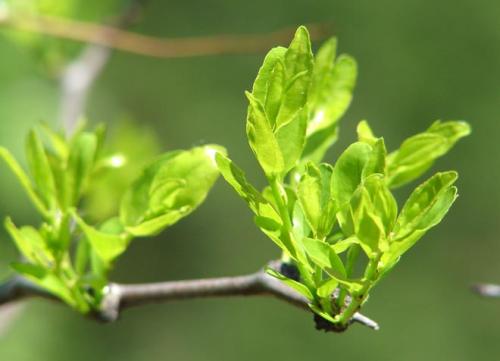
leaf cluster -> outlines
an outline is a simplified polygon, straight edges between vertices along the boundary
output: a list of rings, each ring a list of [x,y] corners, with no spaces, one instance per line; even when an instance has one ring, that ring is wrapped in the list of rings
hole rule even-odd
[[[28,168],[27,173],[6,148],[0,148],[0,156],[14,173],[42,218],[41,224],[37,227],[29,226],[17,227],[9,217],[5,222],[6,228],[23,257],[23,261],[12,264],[13,269],[82,313],[99,310],[108,282],[108,273],[116,259],[124,252],[134,238],[156,235],[192,212],[203,202],[219,174],[213,157],[216,152],[225,153],[224,148],[214,145],[207,145],[183,151],[174,151],[163,154],[144,167],[139,177],[129,186],[122,196],[118,213],[96,224],[90,224],[82,206],[89,188],[103,173],[112,171],[126,161],[117,154],[107,154],[103,149],[105,130],[101,126],[90,132],[82,127],[72,136],[67,138],[45,126],[41,126],[42,134],[32,129],[26,140],[26,156]]]
[[[270,268],[268,272],[305,296],[314,312],[339,327],[345,327],[352,316],[367,299],[372,288],[425,233],[441,221],[457,197],[456,172],[438,172],[415,189],[400,210],[392,192],[393,188],[402,186],[418,178],[431,167],[435,160],[448,152],[459,139],[469,134],[469,126],[464,122],[457,121],[435,122],[425,131],[406,139],[398,149],[388,153],[383,138],[375,136],[368,123],[362,120],[357,127],[358,141],[350,145],[332,165],[321,161],[323,156],[337,138],[338,120],[346,111],[351,100],[357,73],[355,60],[347,55],[336,56],[336,39],[328,40],[313,57],[308,31],[300,26],[288,48],[276,47],[267,54],[254,82],[252,91],[246,93],[249,103],[246,130],[249,143],[269,183],[261,192],[248,182],[243,171],[222,153],[217,155],[217,164],[224,178],[247,203],[254,214],[255,224],[283,251],[283,259],[297,268],[300,276],[295,279]]]

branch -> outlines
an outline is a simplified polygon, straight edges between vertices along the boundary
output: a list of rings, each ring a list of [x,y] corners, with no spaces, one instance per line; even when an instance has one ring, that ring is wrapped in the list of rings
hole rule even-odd
[[[244,296],[273,296],[290,304],[305,310],[309,310],[308,301],[301,295],[278,280],[270,276],[262,270],[253,274],[241,276],[155,283],[131,285],[112,283],[107,287],[105,296],[101,306],[101,311],[93,315],[95,319],[108,322],[116,321],[125,309],[153,303],[200,298]],[[39,297],[57,300],[55,297],[23,278],[15,277],[0,287],[0,305],[31,297]],[[351,323],[359,323],[375,330],[379,329],[378,323],[357,312],[351,319]]]
[[[66,66],[61,75],[61,81],[60,120],[64,127],[68,135],[72,134],[76,126],[77,121],[82,116],[87,101],[88,93],[110,58],[112,52],[110,47],[116,40],[117,34],[105,30],[108,28],[102,25],[101,29],[96,29],[98,35],[104,41],[101,43],[92,43],[83,49],[80,56]],[[115,22],[120,27],[124,27],[135,21],[141,9],[141,5],[140,1],[134,1],[131,5],[126,8],[123,13]],[[43,27],[46,21],[50,24],[50,20],[34,18],[30,19],[20,21],[39,25]],[[14,18],[6,17],[8,25]],[[71,32],[69,28],[65,30]]]
[[[480,295],[480,296],[492,298],[500,298],[500,285],[492,284],[478,284],[472,286],[472,290],[476,293]]]
[[[78,119],[82,116],[90,89],[93,84],[102,71],[112,53],[109,48],[96,45],[90,45],[84,49],[79,57],[68,65],[63,72],[60,80],[61,84],[60,119],[68,135],[72,134],[76,126]]]
[[[161,58],[170,58],[191,57],[226,54],[247,54],[264,52],[280,43],[288,43],[296,28],[286,28],[266,34],[242,35],[222,35],[195,37],[188,37],[180,39],[159,38],[131,32],[111,26],[101,25],[56,17],[25,14],[11,14],[5,11],[2,17],[0,13],[0,26],[7,26],[14,29],[48,35],[55,37],[97,45],[146,56]],[[325,23],[319,24],[307,24],[312,40],[322,39],[331,34],[331,26]]]

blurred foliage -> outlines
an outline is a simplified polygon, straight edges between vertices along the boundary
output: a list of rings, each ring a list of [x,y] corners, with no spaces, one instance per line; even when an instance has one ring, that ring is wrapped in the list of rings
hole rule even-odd
[[[131,182],[140,174],[140,170],[152,159],[160,153],[161,148],[159,139],[150,127],[138,123],[126,118],[124,118],[120,123],[108,132],[108,139],[103,150],[107,158],[116,165],[112,170],[106,169],[96,173],[94,180],[87,191],[87,195],[84,204],[84,211],[91,220],[96,221],[100,221],[110,217],[118,212],[119,204],[119,200]],[[121,152],[115,153],[117,149]]]
[[[112,17],[117,17],[126,1],[122,0],[90,1],[70,0],[58,1],[60,0],[1,0],[0,4],[3,8],[14,20],[19,17],[20,21],[34,19],[38,16],[46,16],[100,23],[107,21]],[[50,73],[57,73],[71,59],[77,55],[83,44],[64,40],[58,39],[42,34],[38,34],[33,32],[9,30],[1,31],[10,39],[19,45],[27,49],[30,54],[34,57],[39,65]]]
[[[273,355],[281,359],[338,358],[351,360],[492,360],[497,353],[500,318],[498,301],[480,300],[467,289],[472,282],[500,280],[500,222],[499,167],[495,166],[499,147],[496,135],[500,132],[498,117],[500,66],[500,3],[486,0],[397,1],[266,1],[218,0],[210,3],[150,0],[142,23],[133,30],[157,36],[177,36],[263,32],[314,21],[332,22],[342,49],[356,57],[360,69],[353,104],[342,123],[338,145],[326,156],[329,161],[355,139],[356,122],[369,116],[371,126],[388,139],[388,148],[395,149],[404,138],[427,127],[429,119],[448,117],[469,119],[475,133],[436,165],[441,169],[456,167],[461,176],[458,182],[460,196],[446,221],[405,258],[388,282],[382,282],[364,311],[370,316],[375,315],[382,328],[378,333],[354,325],[345,335],[323,335],[314,330],[310,315],[266,298],[204,300],[166,304],[135,309],[124,314],[120,322],[106,327],[82,320],[80,316],[46,301],[33,301],[0,341],[0,360],[87,360],[91,351],[93,358],[105,360],[205,360],[264,360]],[[166,149],[183,148],[207,141],[226,145],[234,160],[247,171],[250,181],[263,184],[260,171],[246,143],[244,128],[246,101],[242,91],[248,90],[264,55],[215,57],[170,60],[154,59],[117,52],[91,95],[87,117],[118,127],[124,113],[151,129]],[[247,207],[220,181],[203,207],[159,237],[167,242],[134,242],[118,264],[112,278],[126,283],[247,273],[263,266],[274,248],[249,220]],[[3,36],[0,45],[0,142],[21,158],[22,139],[28,128],[40,120],[57,118],[57,88],[37,71],[38,63]],[[11,177],[1,165],[1,215],[13,214],[20,223],[33,222],[37,218]],[[16,258],[4,232],[0,242],[0,268]],[[398,200],[407,196],[406,190],[398,190]],[[102,3],[96,0],[88,0],[85,4]]]
[[[107,155],[103,150],[106,130],[102,124],[93,130],[86,130],[85,122],[81,122],[72,136],[66,136],[42,123],[39,132],[33,128],[26,137],[25,148],[28,171],[27,173],[8,149],[0,146],[0,159],[5,163],[16,178],[42,219],[42,223],[17,227],[9,216],[5,221],[5,227],[21,256],[21,261],[12,263],[11,268],[81,313],[98,312],[109,281],[108,274],[117,258],[124,253],[134,237],[145,237],[157,235],[191,213],[203,202],[219,175],[215,161],[215,153],[226,154],[223,147],[210,145],[168,152],[148,160],[138,176],[124,188],[116,201],[118,205],[115,213],[93,224],[87,222],[79,207],[90,185],[102,174],[124,166],[125,156],[119,153]]]

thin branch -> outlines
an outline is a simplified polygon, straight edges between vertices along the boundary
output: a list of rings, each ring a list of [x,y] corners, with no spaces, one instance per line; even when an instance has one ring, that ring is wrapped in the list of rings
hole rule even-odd
[[[476,293],[480,295],[480,296],[492,298],[500,298],[500,285],[494,284],[478,284],[472,286],[472,290]]]
[[[65,130],[68,135],[72,134],[76,126],[78,119],[82,116],[90,89],[104,68],[111,54],[110,49],[102,46],[94,45],[90,45],[84,49],[79,57],[65,68],[62,74],[60,82],[61,86],[60,120],[63,125]]]
[[[76,126],[78,120],[84,112],[85,107],[90,89],[102,72],[110,57],[112,52],[110,47],[115,41],[117,34],[106,31],[107,27],[102,26],[102,29],[97,29],[99,35],[106,43],[92,43],[83,49],[80,56],[66,66],[61,75],[60,81],[61,85],[60,120],[63,125],[65,130],[68,135],[72,134]],[[141,9],[141,1],[134,1],[131,5],[126,8],[123,13],[115,22],[117,26],[122,27],[126,26],[135,21]],[[41,18],[32,18],[28,23],[32,22],[40,25],[46,21]]]
[[[0,308],[0,339],[7,334],[11,326],[21,314],[24,310],[24,305],[20,303],[14,303],[3,306],[5,307]]]
[[[130,285],[113,283],[109,284],[99,313],[93,316],[102,321],[111,322],[117,320],[125,309],[153,303],[200,298],[246,296],[273,296],[290,304],[305,310],[309,310],[307,299],[279,281],[261,270],[253,274],[241,276],[181,281],[173,281],[157,283]],[[20,277],[16,277],[0,287],[0,305],[31,297],[41,297],[54,300],[55,298],[32,283]],[[379,329],[378,323],[357,312],[352,318],[351,323],[359,323],[375,330]]]
[[[271,33],[247,35],[222,35],[195,37],[189,37],[176,39],[168,38],[159,38],[123,30],[116,27],[60,18],[56,17],[10,14],[6,11],[4,16],[0,16],[0,26],[5,26],[19,30],[48,35],[55,37],[108,47],[119,50],[151,57],[164,58],[170,58],[191,57],[226,54],[246,54],[259,53],[279,44],[288,43],[296,28],[285,28]],[[307,24],[312,40],[322,39],[331,34],[331,26],[325,23]]]

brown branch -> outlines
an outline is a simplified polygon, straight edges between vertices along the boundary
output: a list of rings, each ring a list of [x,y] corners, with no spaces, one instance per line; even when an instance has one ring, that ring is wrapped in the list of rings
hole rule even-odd
[[[146,304],[198,298],[245,296],[272,296],[302,309],[309,310],[308,303],[306,299],[295,291],[261,270],[253,274],[241,276],[192,280],[130,285],[111,283],[107,288],[106,293],[99,312],[92,316],[102,321],[111,322],[117,320],[125,309]],[[53,296],[30,282],[20,277],[16,277],[0,287],[0,305],[6,304],[30,297],[41,297],[55,300]],[[357,312],[352,318],[351,323],[359,323],[375,330],[379,329],[378,323]]]
[[[0,15],[0,26],[7,26],[19,30],[37,33],[65,39],[98,45],[141,55],[160,58],[170,58],[191,57],[226,54],[248,54],[264,52],[278,44],[287,44],[295,31],[295,27],[282,29],[271,33],[247,35],[222,35],[195,37],[189,37],[176,39],[166,38],[159,38],[127,31],[111,26],[101,25],[55,17],[11,14],[6,13],[2,18]],[[312,40],[319,40],[331,34],[331,26],[324,23],[307,24]]]

